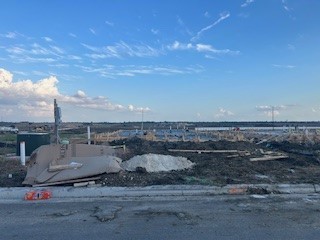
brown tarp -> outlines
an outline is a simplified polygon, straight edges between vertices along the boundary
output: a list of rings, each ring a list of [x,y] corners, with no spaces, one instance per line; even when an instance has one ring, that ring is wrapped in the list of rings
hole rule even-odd
[[[82,178],[96,175],[104,173],[110,173],[119,172],[121,169],[120,164],[122,160],[114,156],[114,150],[110,146],[78,144],[53,144],[49,145],[45,145],[40,147],[33,152],[28,163],[27,174],[23,184],[28,185],[32,185],[42,183],[49,183],[62,181]]]

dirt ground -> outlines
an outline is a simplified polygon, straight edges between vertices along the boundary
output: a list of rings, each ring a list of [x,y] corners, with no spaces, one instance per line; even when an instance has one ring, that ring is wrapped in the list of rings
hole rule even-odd
[[[124,140],[111,142],[110,145],[126,145],[126,151],[118,150],[117,155],[125,161],[136,155],[151,153],[186,157],[195,164],[194,168],[187,170],[156,173],[136,172],[122,172],[115,174],[107,174],[101,175],[101,180],[96,182],[108,186],[139,186],[173,184],[192,184],[215,185],[221,186],[228,184],[253,183],[320,183],[320,165],[318,153],[320,152],[320,145],[318,144],[308,146],[303,144],[294,144],[286,142],[279,143],[275,142],[258,145],[248,142],[213,141],[201,142],[169,142],[147,141],[136,137]],[[12,160],[0,160],[0,187],[23,186],[21,185],[26,173],[26,168],[21,166],[18,161]],[[246,156],[228,157],[231,153],[218,153],[178,152],[170,152],[169,149],[200,150],[237,150],[250,152],[251,156]],[[285,154],[290,158],[276,160],[251,162],[249,158],[262,156],[261,152],[272,151]],[[9,174],[12,174],[12,178],[9,178]]]

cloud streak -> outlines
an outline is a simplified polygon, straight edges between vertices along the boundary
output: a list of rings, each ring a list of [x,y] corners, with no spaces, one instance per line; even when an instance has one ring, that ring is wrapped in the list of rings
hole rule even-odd
[[[111,27],[115,26],[114,25],[114,23],[109,21],[105,21],[105,24]]]
[[[132,57],[155,57],[160,55],[164,53],[163,52],[150,46],[145,44],[137,45],[131,45],[123,41],[120,41],[120,42],[113,45],[108,45],[103,47],[99,47],[93,46],[83,43],[82,44],[85,48],[91,51],[91,53],[87,53],[86,56],[93,59],[117,58]]]
[[[48,46],[50,47],[45,47],[37,43],[33,43],[33,44],[27,46],[22,44],[10,46],[4,50],[8,53],[8,57],[14,60],[15,62],[20,63],[35,63],[39,62],[44,63],[51,63],[63,58],[63,54],[66,52],[61,48],[60,47],[53,45]]]
[[[287,2],[286,0],[282,0],[282,5],[285,11],[289,12],[292,10],[288,7]]]
[[[15,32],[8,32],[4,34],[0,34],[0,37],[11,39],[15,39],[19,37],[19,36],[21,37],[25,36],[24,35],[18,32],[14,31]]]
[[[186,74],[191,74],[203,72],[203,68],[200,66],[192,66],[184,68],[178,68],[170,66],[142,66],[126,65],[122,66],[108,65],[104,65],[100,67],[91,67],[80,65],[75,65],[83,71],[89,73],[95,73],[103,77],[109,78],[113,79],[117,77],[133,77],[139,75],[161,75],[165,76],[174,75],[181,74],[179,75]]]
[[[291,69],[293,69],[297,67],[293,65],[285,65],[273,64],[272,66],[276,68]]]
[[[215,21],[215,22],[210,25],[207,26],[203,28],[199,31],[197,33],[194,37],[191,38],[191,41],[195,41],[199,40],[202,34],[207,31],[211,29],[218,24],[224,20],[230,17],[230,13],[228,12],[223,12],[222,14],[221,12],[219,19]]]
[[[175,50],[191,50],[204,53],[220,54],[221,55],[225,54],[234,55],[240,54],[240,51],[236,50],[235,51],[228,49],[217,49],[210,45],[206,44],[200,44],[202,43],[197,44],[187,43],[188,44],[177,42],[179,41],[176,41],[172,44],[167,46],[167,49],[174,51]]]
[[[247,0],[240,6],[242,7],[246,7],[253,3],[255,1],[253,0]]]
[[[185,24],[183,20],[182,20],[180,16],[177,16],[177,20],[178,24],[182,30],[183,33],[188,35],[190,36],[194,35],[193,34],[188,28]]]

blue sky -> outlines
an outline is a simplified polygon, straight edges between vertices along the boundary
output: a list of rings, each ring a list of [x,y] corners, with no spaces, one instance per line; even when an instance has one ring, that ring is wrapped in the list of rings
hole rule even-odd
[[[320,14],[320,0],[235,0],[229,1],[219,0],[161,0],[114,1],[108,0],[30,1],[4,0],[1,5],[0,26],[0,115],[2,121],[53,121],[53,98],[57,99],[62,111],[63,121],[108,121],[112,122],[141,121],[142,110],[146,121],[270,121],[273,106],[276,121],[320,120],[320,114]]]

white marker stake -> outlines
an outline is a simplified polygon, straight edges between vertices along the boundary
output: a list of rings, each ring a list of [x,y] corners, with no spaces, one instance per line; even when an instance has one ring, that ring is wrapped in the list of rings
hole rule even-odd
[[[25,142],[23,141],[21,142],[20,143],[20,155],[21,165],[25,166]]]
[[[88,145],[92,144],[91,143],[90,136],[91,135],[90,130],[90,126],[87,126],[87,131],[88,141]]]

